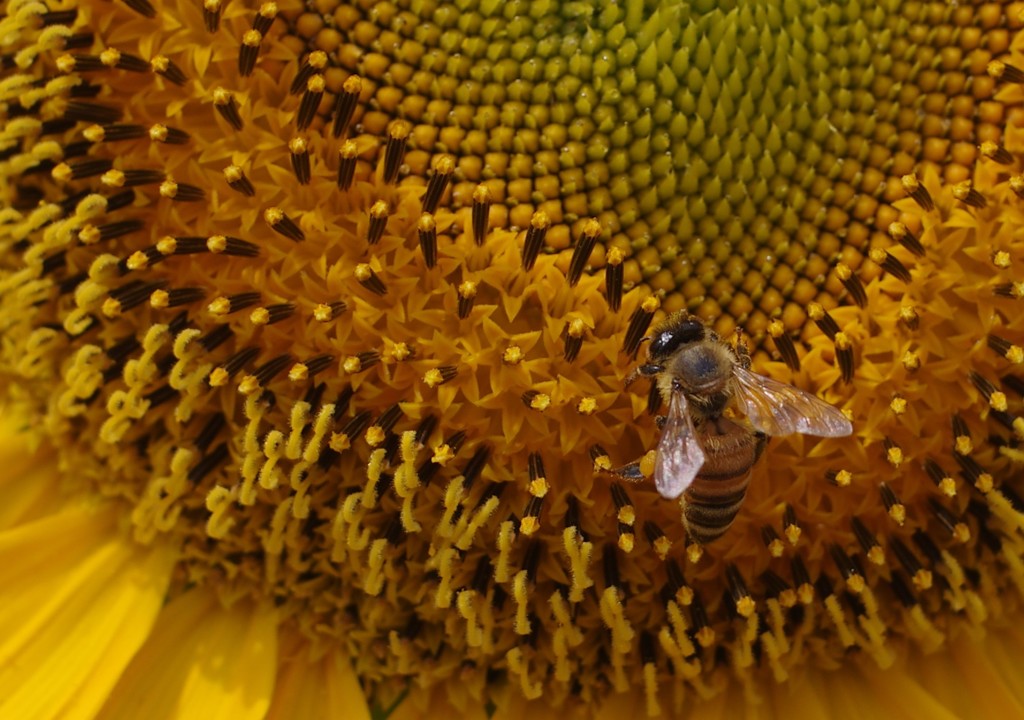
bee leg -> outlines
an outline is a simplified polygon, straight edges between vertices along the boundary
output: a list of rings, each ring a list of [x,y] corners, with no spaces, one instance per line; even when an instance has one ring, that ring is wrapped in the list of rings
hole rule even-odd
[[[659,415],[655,417],[655,421],[659,429],[659,430],[663,429],[665,424],[667,421],[667,416],[663,415]]]
[[[610,474],[631,482],[640,482],[647,479],[640,470],[640,460],[622,466],[604,471]]]
[[[735,350],[737,357],[738,364],[745,369],[749,369],[751,365],[751,358],[743,331],[737,326],[735,333]]]
[[[644,364],[634,369],[626,378],[624,387],[628,387],[640,377],[652,377],[664,371],[664,366],[655,364]]]

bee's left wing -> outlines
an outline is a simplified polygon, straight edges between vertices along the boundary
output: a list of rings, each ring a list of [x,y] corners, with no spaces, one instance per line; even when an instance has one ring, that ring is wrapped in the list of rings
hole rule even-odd
[[[673,499],[679,497],[694,480],[705,462],[705,456],[697,435],[684,393],[678,391],[672,393],[669,403],[669,410],[658,447],[654,476],[656,488],[663,497]]]
[[[737,365],[733,371],[735,394],[739,406],[754,428],[771,436],[779,436],[797,433],[825,437],[849,436],[852,432],[852,424],[843,413],[831,405],[808,393],[789,385],[755,373]]]

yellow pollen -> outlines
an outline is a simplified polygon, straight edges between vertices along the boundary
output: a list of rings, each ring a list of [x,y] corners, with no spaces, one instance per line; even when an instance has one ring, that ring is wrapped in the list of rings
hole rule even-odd
[[[749,617],[756,611],[756,602],[749,596],[743,596],[736,604],[736,610],[739,615],[743,617]]]
[[[264,307],[260,307],[255,309],[250,313],[249,318],[250,322],[254,325],[259,326],[268,324],[270,320],[270,313],[268,309]]]
[[[903,463],[903,454],[902,449],[896,446],[894,446],[887,449],[886,456],[887,461],[894,467],[898,468]]]
[[[531,399],[530,404],[531,409],[542,411],[547,410],[551,404],[551,397],[543,393],[539,393]]]
[[[434,367],[426,372],[423,377],[423,382],[429,387],[433,389],[444,382],[444,378],[440,370]]]
[[[888,513],[891,519],[901,526],[906,522],[906,507],[901,503],[895,503],[889,508]]]
[[[967,543],[971,537],[971,532],[968,526],[963,523],[957,523],[953,529],[953,536],[956,541],[960,543]]]
[[[390,349],[388,353],[393,360],[397,362],[401,362],[411,357],[412,351],[408,344],[404,342],[400,342],[394,344]]]
[[[672,542],[665,536],[661,536],[654,541],[653,546],[654,549],[659,558],[664,561],[667,557],[672,547]]]
[[[620,523],[627,525],[633,525],[636,519],[635,508],[630,505],[626,505],[619,509],[617,514],[617,518]]]
[[[692,564],[698,563],[703,555],[703,549],[699,544],[691,543],[686,546],[686,553],[688,561]]]
[[[994,391],[989,398],[989,404],[992,409],[997,411],[1004,412],[1008,409],[1008,405],[1006,395],[1001,391]]]
[[[102,174],[100,179],[103,184],[112,187],[122,187],[125,182],[125,174],[119,170],[112,169]]]
[[[619,536],[617,545],[618,544],[619,549],[626,553],[630,553],[634,549],[635,537],[632,533],[623,532]]]
[[[1011,345],[1004,354],[1004,357],[1010,362],[1014,364],[1020,364],[1024,363],[1024,348],[1016,345]]]
[[[342,369],[349,374],[356,374],[362,370],[362,362],[358,356],[350,356],[345,358],[342,364]]]
[[[837,486],[842,487],[848,487],[852,481],[852,473],[847,470],[841,470],[836,473],[834,480]]]
[[[659,309],[661,304],[659,299],[654,296],[647,296],[641,304],[641,308],[648,313],[654,313]]]
[[[907,400],[903,396],[895,395],[890,402],[890,408],[893,413],[897,415],[901,415],[905,413],[907,408]]]
[[[530,494],[535,497],[543,497],[548,493],[550,486],[546,479],[547,478],[539,477],[529,483],[529,490]]]
[[[992,254],[992,261],[995,266],[1002,269],[1008,269],[1012,263],[1010,254],[1005,251],[998,251]]]
[[[177,240],[171,236],[164,236],[157,242],[156,247],[161,254],[165,256],[171,255],[176,251],[177,245]]]
[[[238,386],[239,393],[243,395],[250,395],[258,392],[261,388],[258,378],[254,375],[249,374],[245,376]]]
[[[469,299],[475,297],[477,291],[478,283],[468,280],[461,283],[458,287],[458,293],[462,298]]]
[[[51,171],[51,177],[59,183],[68,183],[72,178],[72,168],[66,163],[63,162],[56,165]]]
[[[901,362],[904,368],[909,371],[914,371],[919,369],[921,364],[918,354],[914,351],[907,350],[901,358]]]
[[[169,294],[163,290],[155,290],[150,297],[150,305],[155,309],[164,309],[168,307],[169,301]]]
[[[144,251],[135,251],[128,259],[126,263],[127,268],[133,271],[145,268],[149,263],[149,257]],[[161,291],[166,296],[167,296],[167,292]]]
[[[947,497],[951,498],[956,496],[956,481],[951,477],[948,476],[941,479],[938,486],[941,493]]]
[[[583,415],[590,415],[594,413],[598,410],[598,405],[596,399],[592,397],[583,397],[577,405],[577,411]]]
[[[657,450],[651,450],[646,453],[640,461],[639,469],[644,477],[649,478],[653,476],[654,472],[657,455]]]
[[[455,453],[448,444],[441,444],[436,446],[435,446],[433,454],[431,458],[432,462],[443,467],[455,457]]]
[[[912,581],[915,587],[920,591],[931,589],[933,580],[931,571],[920,569],[914,574]]]
[[[374,425],[367,429],[364,438],[370,447],[377,447],[385,441],[387,437],[385,430],[379,426]]]
[[[955,439],[954,450],[959,454],[965,456],[971,454],[974,448],[970,435],[958,435]]]
[[[515,345],[511,345],[504,350],[502,357],[503,362],[513,365],[518,364],[524,359],[524,355],[520,347]]]
[[[770,555],[775,558],[779,558],[783,556],[785,551],[785,546],[783,542],[780,538],[776,537],[768,544],[767,549]]]
[[[112,67],[117,65],[121,58],[121,53],[117,50],[113,48],[107,48],[99,54],[100,60],[105,66]]]
[[[307,146],[306,142],[303,138],[297,137],[289,141],[288,146],[291,153],[296,154],[301,154],[307,152]]]
[[[298,382],[307,380],[309,376],[309,369],[307,365],[303,363],[296,363],[289,369],[288,376],[289,380],[293,382]]]
[[[594,458],[593,465],[594,472],[600,472],[610,470],[613,466],[611,459],[607,454],[601,454]]]
[[[990,473],[981,473],[973,485],[983,494],[988,494],[994,489],[994,479]]]
[[[881,546],[875,545],[870,548],[866,554],[867,559],[874,565],[881,565],[885,564],[885,555]]]

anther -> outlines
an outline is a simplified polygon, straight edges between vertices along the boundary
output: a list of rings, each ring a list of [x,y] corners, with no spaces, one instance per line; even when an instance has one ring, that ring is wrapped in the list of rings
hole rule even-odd
[[[838,325],[832,316],[818,303],[809,303],[807,309],[808,315],[815,323],[818,327],[830,340],[834,340],[836,335],[840,330]]]
[[[390,433],[403,415],[401,408],[397,403],[389,407],[380,414],[368,431],[378,428],[382,434]]]
[[[738,568],[731,563],[726,566],[726,574],[729,587],[730,598],[738,615],[745,618],[750,617],[756,609],[756,605]]]
[[[779,353],[785,363],[792,371],[797,372],[800,368],[800,360],[795,345],[791,336],[786,332],[784,324],[780,320],[776,319],[770,322],[768,328],[768,333],[772,338]]]
[[[470,489],[485,465],[490,455],[490,446],[482,445],[474,452],[463,471],[463,486],[466,493]]]
[[[578,282],[589,259],[597,240],[601,233],[601,226],[596,220],[592,219],[584,223],[581,237],[576,242],[571,259],[568,273],[569,287],[574,287]]]
[[[246,257],[257,257],[260,251],[258,246],[253,243],[229,236],[214,235],[206,238],[205,243],[206,250],[213,254],[221,254],[229,256]]]
[[[987,204],[985,197],[973,187],[973,182],[970,180],[966,180],[953,186],[952,193],[955,198],[966,205],[976,208],[984,208]]]
[[[777,558],[782,556],[784,552],[784,545],[780,537],[774,528],[769,525],[764,525],[761,529],[761,538],[770,555]]]
[[[488,229],[490,209],[492,202],[492,193],[486,185],[481,184],[476,187],[472,195],[471,225],[474,241],[477,246],[483,246]]]
[[[841,372],[841,377],[844,383],[848,383],[852,380],[855,368],[853,348],[848,335],[843,332],[838,332],[833,339],[835,347],[836,360]]]
[[[275,207],[271,207],[264,211],[264,219],[272,229],[279,234],[293,241],[298,242],[304,241],[305,237],[304,233],[298,225],[279,208]]]
[[[222,365],[211,372],[208,378],[209,384],[213,387],[218,387],[226,385],[233,377],[255,359],[259,354],[260,350],[256,347],[248,347],[240,350],[235,353]]]
[[[239,386],[239,392],[243,394],[248,395],[263,389],[278,375],[294,362],[290,355],[285,354],[276,357],[260,366],[251,374],[243,378]]]
[[[915,544],[922,553],[933,566],[943,561],[941,551],[930,536],[925,531],[918,529],[913,533],[912,538]]]
[[[623,343],[623,351],[631,357],[635,357],[644,336],[652,320],[655,313],[660,307],[660,301],[654,296],[647,296],[632,314]]]
[[[920,562],[910,549],[899,538],[893,538],[890,542],[890,547],[904,569],[911,578],[916,589],[920,591],[930,588],[932,583],[932,578],[931,573],[923,568]]]
[[[478,285],[476,282],[467,280],[461,283],[457,288],[458,300],[458,315],[460,319],[464,319],[469,316],[473,306],[477,292]]]
[[[387,287],[368,263],[359,263],[354,270],[354,275],[357,281],[364,287],[376,294],[382,296],[387,293]]]
[[[236,294],[224,297],[219,297],[214,300],[208,305],[207,309],[210,314],[221,316],[231,314],[255,305],[260,302],[261,297],[259,292],[253,291]]]
[[[878,248],[869,252],[870,259],[880,266],[882,270],[892,275],[904,283],[909,283],[911,279],[910,271],[896,258],[886,251]]]
[[[547,231],[550,226],[550,217],[542,211],[537,211],[532,214],[529,228],[527,229],[521,253],[522,268],[527,271],[531,270],[541,249],[542,249]]]
[[[125,4],[134,11],[147,18],[154,18],[156,15],[156,10],[148,0],[124,0]]]
[[[160,184],[159,190],[160,196],[179,202],[193,202],[200,201],[205,199],[205,191],[201,188],[194,185],[183,183],[178,183],[171,179],[167,179]]]
[[[115,169],[108,171],[101,176],[101,182],[110,187],[135,187],[160,183],[164,181],[165,176],[162,172],[154,170],[132,170],[122,171]]]
[[[357,160],[358,149],[356,143],[350,140],[346,140],[339,149],[339,163],[337,181],[338,188],[345,191],[349,190],[354,179]]]
[[[1016,174],[1018,175],[1013,175],[1008,179],[1008,183],[1011,189],[1018,198],[1024,199],[1024,174]]]
[[[842,488],[848,487],[852,481],[852,474],[847,470],[834,471],[830,470],[826,472],[826,480],[831,484],[837,487]]]
[[[200,483],[216,468],[229,459],[230,454],[226,443],[222,443],[215,447],[213,451],[206,454],[190,469],[186,476],[188,482],[190,487],[195,487]]]
[[[333,321],[347,309],[346,303],[342,301],[337,301],[329,304],[320,304],[315,307],[313,313],[314,319],[321,323],[325,323]]]
[[[903,222],[892,222],[888,228],[888,232],[891,238],[899,243],[916,256],[923,256],[925,252],[919,240],[909,229]]]
[[[58,182],[64,183],[104,174],[112,169],[112,160],[104,158],[85,160],[74,164],[62,163],[55,166],[51,172],[51,176]]]
[[[288,146],[290,153],[291,166],[298,182],[303,185],[308,184],[311,177],[310,157],[307,142],[302,138],[297,137],[288,142]]]
[[[148,136],[152,141],[172,145],[181,145],[187,143],[190,139],[190,135],[186,132],[182,130],[157,123],[151,126],[148,131]]]
[[[540,528],[540,523],[539,519],[543,506],[543,497],[531,496],[524,510],[522,519],[520,520],[519,529],[523,535],[528,537],[536,533]]]
[[[948,497],[954,497],[956,494],[956,484],[954,479],[940,467],[936,461],[928,457],[924,463],[924,469],[926,473],[939,490]]]
[[[417,224],[419,243],[426,267],[431,268],[435,267],[437,259],[437,233],[436,224],[433,215],[425,212],[420,218]]]
[[[294,95],[298,94],[307,88],[307,83],[312,76],[319,73],[327,67],[328,57],[324,51],[320,50],[316,50],[308,54],[305,61],[296,75],[290,88],[290,94]]]
[[[226,419],[223,413],[218,412],[210,417],[193,441],[194,447],[202,453],[205,453],[209,447],[226,425]]]
[[[234,190],[248,197],[253,197],[255,194],[255,189],[252,183],[246,176],[242,168],[233,164],[226,167],[223,172],[225,179],[230,187]]]
[[[595,444],[589,448],[588,452],[595,472],[599,472],[605,470],[609,470],[612,466],[610,457],[605,449],[600,445]]]
[[[1024,72],[1011,64],[997,60],[993,60],[988,63],[986,70],[989,76],[996,80],[1003,82],[1020,83],[1024,83]]]
[[[987,342],[989,347],[1010,362],[1014,364],[1019,364],[1024,363],[1024,349],[1011,343],[1007,340],[998,336],[990,334],[987,338]]]
[[[563,358],[568,362],[573,362],[578,355],[583,343],[583,339],[586,329],[585,323],[579,318],[574,318],[567,322],[564,331],[564,341]]]
[[[992,160],[1001,165],[1009,165],[1014,163],[1014,156],[1005,148],[992,141],[985,141],[980,144],[979,149],[982,156]]]
[[[602,568],[606,587],[610,587],[621,588],[621,581],[616,553],[616,546],[609,544],[605,544],[602,557]]]
[[[847,264],[841,262],[836,265],[836,274],[858,307],[862,308],[866,306],[867,300],[866,292],[860,279]]]
[[[763,572],[760,578],[766,589],[766,597],[770,599],[776,599],[784,607],[792,607],[796,600],[792,587],[779,575],[769,569]]]
[[[458,373],[457,366],[447,365],[431,369],[426,372],[423,377],[423,382],[431,389],[444,384],[454,379]]]
[[[390,211],[388,203],[383,200],[377,200],[371,207],[369,213],[369,219],[367,237],[367,243],[370,245],[376,245],[383,236],[386,226]]]
[[[250,322],[256,326],[273,325],[290,317],[295,313],[296,305],[289,303],[281,303],[257,308],[250,313]]]
[[[861,593],[865,586],[865,580],[863,571],[859,568],[853,559],[838,544],[832,543],[829,548],[830,554],[845,582],[849,590],[855,593]]]
[[[950,537],[959,540],[964,537],[969,537],[969,530],[965,523],[961,522],[952,512],[940,503],[937,499],[931,498],[929,501],[929,505],[936,518],[950,535]]]
[[[339,138],[346,132],[352,119],[359,97],[362,91],[362,79],[358,76],[352,75],[345,80],[337,97],[334,113],[334,120],[332,129],[333,137]]]
[[[243,123],[236,100],[231,92],[221,87],[213,89],[213,100],[214,106],[219,114],[236,130],[241,130]]]
[[[301,100],[296,122],[298,130],[302,131],[309,127],[314,118],[322,100],[325,88],[325,81],[323,75],[315,74],[306,81],[305,92]]]
[[[1005,412],[1008,408],[1006,395],[989,381],[977,373],[973,371],[969,373],[969,377],[972,383],[985,398],[992,409],[1001,412]]]
[[[301,363],[297,363],[290,368],[288,374],[288,378],[293,382],[305,381],[312,378],[332,365],[334,361],[334,356],[330,355],[321,355]]]
[[[1024,298],[1024,282],[1013,282],[1009,283],[1004,283],[993,286],[993,291],[995,295],[1016,299]]]
[[[920,318],[916,308],[910,305],[901,305],[899,312],[899,321],[911,330],[918,330]]]
[[[259,8],[257,14],[254,16],[252,28],[264,36],[270,28],[278,13],[278,5],[274,2],[264,2]]]
[[[66,104],[63,115],[63,120],[73,124],[78,122],[93,123],[103,125],[114,124],[120,117],[122,112],[119,108],[93,103],[73,100]]]
[[[890,517],[898,525],[902,526],[906,520],[906,508],[892,489],[885,482],[881,482],[879,486],[880,491],[883,502]]]
[[[542,412],[548,409],[551,404],[551,397],[545,393],[533,390],[525,391],[521,396],[522,402],[530,409]]]
[[[341,431],[332,435],[330,442],[330,447],[338,453],[350,447],[354,439],[364,434],[368,428],[372,418],[372,414],[368,411],[361,411],[349,420],[343,427]]]
[[[223,0],[203,0],[203,19],[206,24],[206,32],[211,33],[216,33],[217,29],[220,25],[220,12],[223,7]]]
[[[877,565],[885,564],[885,556],[880,544],[875,536],[857,517],[853,517],[851,523],[856,537],[865,555],[870,562]]]
[[[223,324],[217,326],[207,334],[199,338],[198,342],[205,352],[210,353],[228,340],[233,336],[233,332],[228,324]]]
[[[795,510],[792,505],[786,504],[783,516],[783,533],[791,545],[796,545],[801,535],[802,530],[797,521]]]
[[[342,362],[342,369],[349,374],[355,374],[366,370],[376,365],[380,360],[380,353],[377,351],[365,351],[356,355],[349,356]]]
[[[994,487],[995,483],[993,476],[984,469],[979,463],[969,456],[958,454],[954,456],[958,464],[961,468],[962,476],[984,495],[991,492]]]
[[[805,564],[800,556],[796,554],[791,561],[791,570],[793,578],[793,583],[801,602],[806,605],[813,601],[814,593],[814,586],[811,582],[810,576]]]
[[[115,124],[111,125],[93,125],[83,130],[83,136],[92,143],[115,142],[138,139],[146,136],[147,132],[143,125],[131,124]],[[59,166],[53,170],[54,180],[65,181],[62,177],[57,176]],[[74,180],[87,176],[83,174],[77,173],[71,176]],[[105,159],[97,159],[86,162],[111,162]]]
[[[405,154],[409,136],[411,129],[409,124],[401,119],[391,125],[385,147],[383,163],[383,182],[388,185],[392,184],[397,180]]]
[[[606,254],[605,279],[605,298],[609,305],[609,309],[616,313],[620,308],[624,281],[624,270],[623,266],[624,254],[618,247],[611,247]]]
[[[161,280],[152,283],[132,282],[111,291],[107,300],[103,303],[102,310],[103,314],[109,318],[113,318],[133,309],[146,302],[154,291],[161,289],[166,285],[166,281]]]
[[[238,59],[238,70],[241,77],[248,77],[252,73],[258,56],[263,37],[262,33],[254,29],[244,32],[242,39]]]
[[[671,541],[657,524],[651,521],[645,521],[643,527],[645,536],[660,559],[665,561],[672,546]]]
[[[206,292],[203,288],[193,287],[187,288],[178,288],[167,291],[163,290],[156,290],[150,297],[150,305],[156,309],[172,308],[201,301],[205,298]]]
[[[175,85],[182,86],[187,82],[187,77],[181,69],[171,60],[163,55],[157,55],[150,60],[150,67],[152,72],[163,77]]]
[[[885,456],[887,462],[895,468],[899,468],[902,464],[904,459],[902,448],[889,437],[885,437],[883,443],[886,451]]]

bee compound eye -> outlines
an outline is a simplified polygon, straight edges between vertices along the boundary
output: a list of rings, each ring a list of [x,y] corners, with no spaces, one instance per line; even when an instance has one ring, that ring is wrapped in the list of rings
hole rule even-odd
[[[697,321],[687,320],[674,327],[664,330],[656,334],[649,348],[649,355],[653,357],[668,355],[674,352],[684,344],[694,342],[704,338],[704,326]]]

